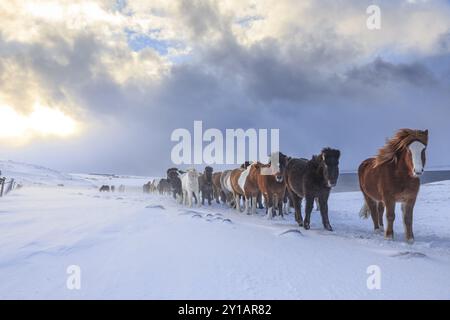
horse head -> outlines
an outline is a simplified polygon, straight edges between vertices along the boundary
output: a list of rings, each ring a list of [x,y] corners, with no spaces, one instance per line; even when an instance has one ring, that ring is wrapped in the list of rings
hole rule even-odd
[[[245,161],[240,167],[240,168],[245,169],[250,165],[250,161]]]
[[[178,177],[179,177],[179,173],[177,168],[171,168],[167,170],[167,177],[169,180],[174,179]]]
[[[192,180],[197,179],[199,175],[198,174],[197,170],[195,168],[191,168],[187,170],[186,171],[187,174],[190,180],[191,178]]]
[[[323,177],[328,187],[334,187],[337,183],[339,175],[339,165],[340,151],[336,149],[324,148],[321,153],[318,159],[320,163],[320,167],[323,169]]]
[[[417,177],[423,174],[426,161],[426,151],[428,140],[428,130],[420,131],[417,139],[413,139],[406,149],[407,157],[406,155],[405,161],[408,168],[408,172],[410,172],[413,177]]]
[[[275,152],[270,155],[270,167],[272,171],[272,173],[275,177],[276,181],[279,183],[283,182],[286,167],[288,158],[287,156],[280,152]]]
[[[211,182],[212,180],[212,178],[213,168],[209,166],[206,166],[204,172],[204,176],[206,181]]]

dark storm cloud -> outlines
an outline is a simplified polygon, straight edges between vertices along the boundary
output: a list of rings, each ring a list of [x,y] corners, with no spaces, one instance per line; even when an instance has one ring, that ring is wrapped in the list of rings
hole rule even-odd
[[[331,74],[321,75],[313,65],[303,66],[290,60],[281,59],[279,45],[275,40],[249,49],[240,49],[234,42],[227,48],[224,43],[220,48],[203,49],[201,56],[188,63],[174,66],[158,85],[149,82],[146,90],[142,91],[130,85],[125,90],[105,76],[72,87],[76,95],[103,126],[98,127],[92,134],[77,142],[58,144],[60,161],[48,165],[71,171],[99,171],[150,174],[158,174],[170,165],[170,151],[174,144],[170,140],[170,135],[173,130],[180,127],[192,130],[194,120],[203,120],[205,128],[280,128],[282,149],[288,154],[309,157],[325,146],[339,147],[342,151],[342,169],[355,169],[360,160],[372,155],[383,142],[397,128],[407,126],[433,129],[435,116],[448,116],[448,112],[442,106],[448,97],[442,92],[433,89],[434,75],[419,63],[408,65],[389,63],[379,59],[364,67],[350,69],[347,79]],[[37,147],[32,157],[40,159],[44,164],[50,161],[45,157],[40,155],[42,148]],[[391,83],[401,82],[400,91],[390,89]],[[298,52],[296,61],[312,60],[310,56],[302,56]],[[423,95],[416,91],[419,86],[430,91]],[[76,158],[68,157],[70,150],[76,150]],[[373,81],[383,82],[383,86],[373,86]],[[433,105],[423,106],[431,98]],[[228,53],[218,58],[218,51]]]
[[[347,75],[352,81],[360,81],[369,85],[377,85],[386,84],[386,82],[405,82],[417,86],[430,86],[437,83],[432,73],[427,67],[420,63],[416,62],[408,64],[404,63],[400,63],[396,64],[388,62],[379,57],[370,63],[360,67],[356,67],[350,70]]]

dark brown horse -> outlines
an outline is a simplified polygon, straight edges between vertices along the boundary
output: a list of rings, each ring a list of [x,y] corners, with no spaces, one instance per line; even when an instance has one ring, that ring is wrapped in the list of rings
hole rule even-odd
[[[413,211],[420,185],[419,177],[423,172],[426,160],[425,152],[428,142],[428,130],[423,131],[419,130],[405,129],[400,129],[393,138],[388,141],[384,147],[380,149],[376,157],[367,159],[361,163],[358,171],[360,187],[365,199],[365,203],[360,212],[361,216],[368,217],[370,212],[373,221],[375,232],[383,228],[383,218],[384,208],[386,208],[387,227],[385,233],[385,238],[389,239],[393,239],[394,234],[393,229],[393,225],[395,217],[395,206],[396,202],[401,202],[406,241],[412,243],[414,239],[412,224],[413,222]]]
[[[258,169],[259,170],[258,181],[258,187],[264,197],[265,205],[267,212],[267,216],[270,220],[277,210],[280,216],[283,217],[283,201],[286,188],[286,183],[284,179],[287,161],[288,158],[283,153],[279,152],[276,154],[271,154],[270,164],[261,164]],[[278,159],[275,158],[277,154]]]
[[[313,156],[311,160],[293,158],[288,161],[286,172],[287,188],[294,205],[295,211],[295,218],[298,224],[306,229],[310,229],[310,219],[314,204],[314,199],[319,198],[320,209],[323,225],[326,230],[332,231],[328,216],[328,200],[331,189],[336,185],[339,174],[339,166],[340,151],[335,149],[328,148],[324,148],[320,155]],[[301,202],[304,197],[306,199],[305,214],[304,222],[301,213]]]
[[[198,179],[199,183],[199,190],[201,191],[202,195],[202,205],[204,205],[205,199],[208,201],[208,205],[211,205],[211,202],[213,198],[213,168],[209,166],[207,166],[204,171],[202,175],[200,175]]]
[[[167,171],[167,180],[170,185],[171,190],[172,192],[173,198],[179,201],[181,201],[182,195],[182,185],[181,180],[179,176],[179,170],[176,168],[169,168]]]
[[[108,185],[102,185],[99,190],[101,192],[110,192],[110,186]]]

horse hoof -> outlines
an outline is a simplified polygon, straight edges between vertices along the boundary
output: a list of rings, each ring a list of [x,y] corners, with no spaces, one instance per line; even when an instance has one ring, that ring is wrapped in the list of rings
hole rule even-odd
[[[394,238],[393,234],[385,234],[384,238],[389,241],[393,241],[394,239]]]
[[[415,242],[414,238],[408,238],[410,239],[406,239],[407,244],[411,244],[410,245],[414,244],[414,240]]]
[[[305,230],[309,230],[310,228],[310,224],[308,223],[304,223],[304,228]]]
[[[374,231],[375,234],[383,234],[384,232],[383,228],[375,228]]]
[[[325,225],[324,228],[328,231],[333,231],[333,227],[332,229],[331,225]]]

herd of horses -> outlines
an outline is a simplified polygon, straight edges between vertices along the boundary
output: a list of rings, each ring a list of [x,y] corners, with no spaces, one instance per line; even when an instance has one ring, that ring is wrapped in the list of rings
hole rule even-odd
[[[295,219],[299,226],[310,229],[310,217],[316,203],[321,215],[323,227],[329,231],[333,230],[328,217],[328,200],[331,189],[338,183],[340,150],[325,147],[321,152],[310,159],[289,157],[280,152],[271,155],[267,164],[256,162],[246,162],[236,169],[213,173],[213,167],[207,166],[201,174],[194,167],[183,171],[176,168],[167,169],[167,178],[153,180],[143,186],[144,191],[171,195],[180,203],[192,207],[194,202],[200,205],[206,202],[210,205],[214,200],[218,203],[224,203],[240,212],[244,211],[248,214],[255,214],[257,208],[265,208],[268,219],[288,212],[292,206],[295,210]],[[423,173],[426,159],[425,153],[428,142],[428,130],[400,129],[378,152],[375,157],[364,160],[359,167],[358,171],[360,187],[365,199],[360,215],[367,218],[371,215],[375,231],[379,232],[384,229],[383,216],[386,209],[387,227],[385,231],[385,238],[394,239],[393,224],[395,217],[395,203],[401,203],[406,241],[412,243],[414,239],[412,227],[413,211],[420,185],[419,177]],[[303,219],[300,205],[305,198],[305,214]]]

